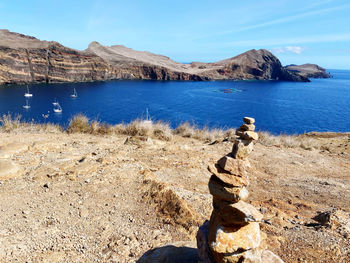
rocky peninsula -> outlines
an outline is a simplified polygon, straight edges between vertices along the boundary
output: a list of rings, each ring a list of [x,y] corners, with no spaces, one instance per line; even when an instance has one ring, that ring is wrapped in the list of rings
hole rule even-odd
[[[98,81],[118,79],[178,80],[269,80],[292,81],[309,81],[308,77],[293,70],[283,67],[278,58],[268,51],[263,49],[257,50],[251,50],[234,57],[213,63],[206,63],[194,62],[190,64],[184,64],[173,61],[167,57],[147,52],[136,51],[123,46],[105,46],[93,41],[86,50],[80,51],[66,47],[54,41],[42,41],[34,37],[12,32],[5,30],[0,30],[0,84],[48,83],[53,82],[79,82]]]
[[[302,65],[291,65],[285,66],[285,70],[286,69],[293,72],[298,73],[298,74],[308,78],[331,78],[332,76],[328,73],[325,71],[327,70],[315,64],[304,64]]]

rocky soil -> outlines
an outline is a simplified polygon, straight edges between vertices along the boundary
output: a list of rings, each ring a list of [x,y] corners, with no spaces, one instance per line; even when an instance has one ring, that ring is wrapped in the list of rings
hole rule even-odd
[[[106,135],[68,134],[60,132],[39,133],[22,131],[9,133],[0,133],[0,262],[141,262],[142,255],[152,253],[151,249],[161,248],[166,251],[172,243],[172,255],[191,255],[191,260],[181,262],[195,262],[195,235],[198,228],[211,214],[212,202],[207,185],[211,174],[207,169],[208,164],[213,163],[233,149],[230,140],[205,143],[195,139],[176,136],[168,142],[142,137],[129,137],[122,135]],[[287,148],[283,145],[265,146],[258,142],[249,158],[252,165],[250,172],[249,201],[263,213],[265,222],[261,227],[264,233],[264,246],[280,256],[286,262],[350,262],[350,134],[315,134],[311,136],[319,141],[320,149]]]

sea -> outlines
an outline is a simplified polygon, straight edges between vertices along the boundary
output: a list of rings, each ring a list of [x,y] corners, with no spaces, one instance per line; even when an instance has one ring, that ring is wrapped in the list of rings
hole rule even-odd
[[[29,98],[23,97],[27,90],[26,85],[10,85],[0,86],[0,115],[9,113],[13,116],[20,115],[24,121],[43,123],[49,122],[67,126],[72,116],[81,113],[94,120],[111,124],[128,123],[136,119],[150,118],[154,121],[161,121],[169,123],[173,128],[184,122],[188,122],[199,127],[218,128],[228,129],[241,126],[243,116],[255,117],[257,130],[266,131],[276,134],[300,134],[313,131],[324,132],[328,131],[339,132],[350,132],[350,70],[328,70],[334,78],[324,79],[311,79],[310,83],[271,81],[179,81],[120,80],[101,82],[50,84],[29,84],[29,92],[34,95]],[[62,113],[55,113],[53,103],[57,99],[62,109]],[[75,89],[77,93],[77,98],[71,97]],[[30,105],[29,109],[22,108],[26,104]]]

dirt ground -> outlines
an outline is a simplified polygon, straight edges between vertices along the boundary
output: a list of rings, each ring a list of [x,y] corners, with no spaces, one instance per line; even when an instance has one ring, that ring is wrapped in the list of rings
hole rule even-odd
[[[198,140],[176,136],[169,142],[147,138],[118,135],[97,136],[84,134],[14,132],[0,134],[0,262],[137,262],[143,254],[152,249],[176,243],[196,248],[195,235],[198,228],[211,214],[211,197],[207,186],[210,174],[206,167],[231,151],[232,141],[205,143]],[[249,202],[256,206],[264,215],[265,223],[260,225],[265,237],[262,246],[271,250],[288,263],[297,262],[350,262],[350,136],[346,134],[309,134],[323,145],[319,149],[287,148],[281,145],[267,146],[257,143],[249,159],[252,165],[250,171]],[[331,223],[323,225],[313,219],[319,212],[331,211]]]

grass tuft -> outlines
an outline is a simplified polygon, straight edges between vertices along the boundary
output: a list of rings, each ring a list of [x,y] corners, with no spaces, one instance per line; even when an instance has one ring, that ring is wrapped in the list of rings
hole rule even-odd
[[[290,148],[301,148],[307,150],[318,149],[322,148],[320,143],[317,139],[300,135],[282,135],[276,136],[271,134],[267,132],[259,132],[259,138],[258,142],[261,144],[265,146],[272,146]]]
[[[14,130],[19,128],[23,123],[21,120],[21,115],[18,115],[12,116],[11,113],[7,113],[9,114],[4,114],[0,117],[0,121],[2,130],[6,132],[10,132]]]
[[[67,131],[69,133],[89,133],[90,131],[89,119],[84,115],[82,114],[77,114],[79,115],[75,115],[69,122],[69,126],[68,124]]]

